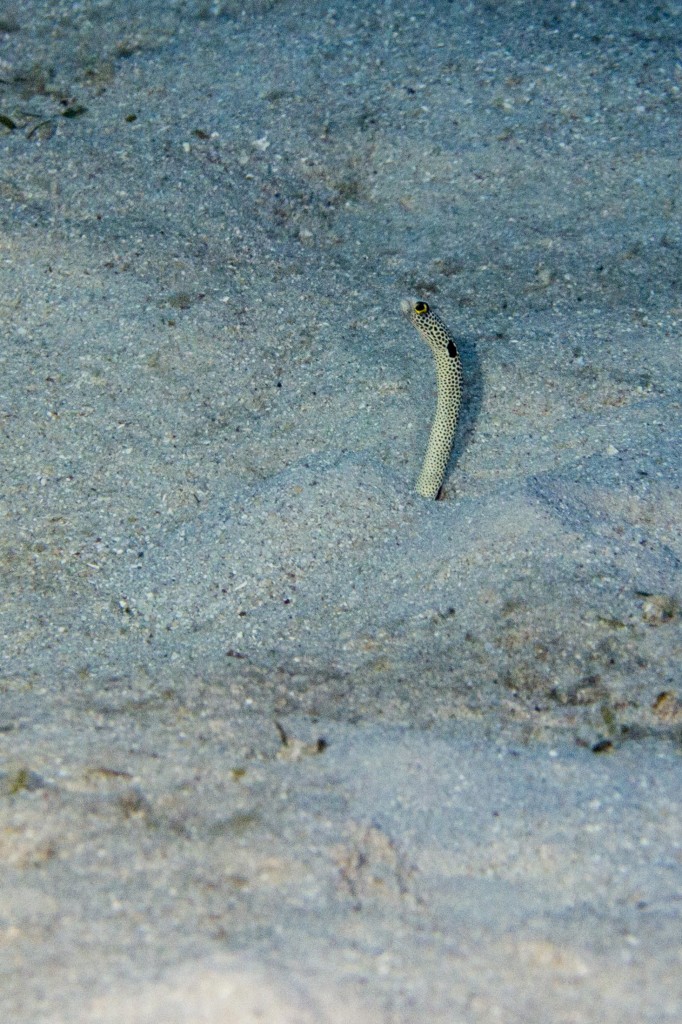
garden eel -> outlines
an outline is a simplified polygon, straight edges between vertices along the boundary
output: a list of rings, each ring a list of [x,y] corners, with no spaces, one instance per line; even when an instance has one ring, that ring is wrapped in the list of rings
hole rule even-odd
[[[441,493],[444,476],[450,456],[462,399],[462,387],[463,377],[461,360],[456,344],[445,323],[424,301],[411,302],[403,301],[401,308],[431,350],[436,364],[437,386],[437,405],[422,469],[416,485],[417,494],[428,499],[438,499]]]

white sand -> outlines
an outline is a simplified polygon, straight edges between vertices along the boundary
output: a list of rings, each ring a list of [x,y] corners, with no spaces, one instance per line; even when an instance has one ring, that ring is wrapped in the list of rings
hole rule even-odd
[[[680,429],[680,4],[484,4],[112,3],[31,1],[0,9],[0,474],[0,657],[0,1019],[16,1022],[387,1022],[676,1022],[682,1019],[682,765]],[[398,311],[405,294],[433,301],[460,338],[468,395],[442,502],[426,503],[413,492],[435,402],[430,355]]]

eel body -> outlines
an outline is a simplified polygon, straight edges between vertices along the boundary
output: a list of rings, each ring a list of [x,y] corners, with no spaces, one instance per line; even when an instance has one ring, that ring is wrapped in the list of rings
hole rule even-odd
[[[463,373],[461,359],[454,339],[443,319],[424,301],[402,302],[401,308],[431,350],[435,362],[437,382],[437,404],[422,469],[416,485],[417,494],[428,499],[435,499],[439,497],[451,452],[462,400]]]

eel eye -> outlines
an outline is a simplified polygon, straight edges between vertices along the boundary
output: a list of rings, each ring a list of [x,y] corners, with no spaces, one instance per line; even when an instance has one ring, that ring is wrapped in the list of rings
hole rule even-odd
[[[414,312],[419,315],[426,315],[429,311],[429,305],[425,302],[421,301],[414,304]]]

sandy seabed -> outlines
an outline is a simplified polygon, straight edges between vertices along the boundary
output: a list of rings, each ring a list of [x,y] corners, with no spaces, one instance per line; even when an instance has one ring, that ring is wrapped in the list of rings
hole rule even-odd
[[[682,1020],[682,805],[680,299],[681,9],[678,2],[302,3],[28,1],[0,6],[0,1019],[23,1024],[341,1024],[556,1024],[655,1024]],[[436,399],[430,355],[398,310],[405,295],[436,305],[458,339],[465,366],[465,404],[441,502],[425,502],[413,493]]]

